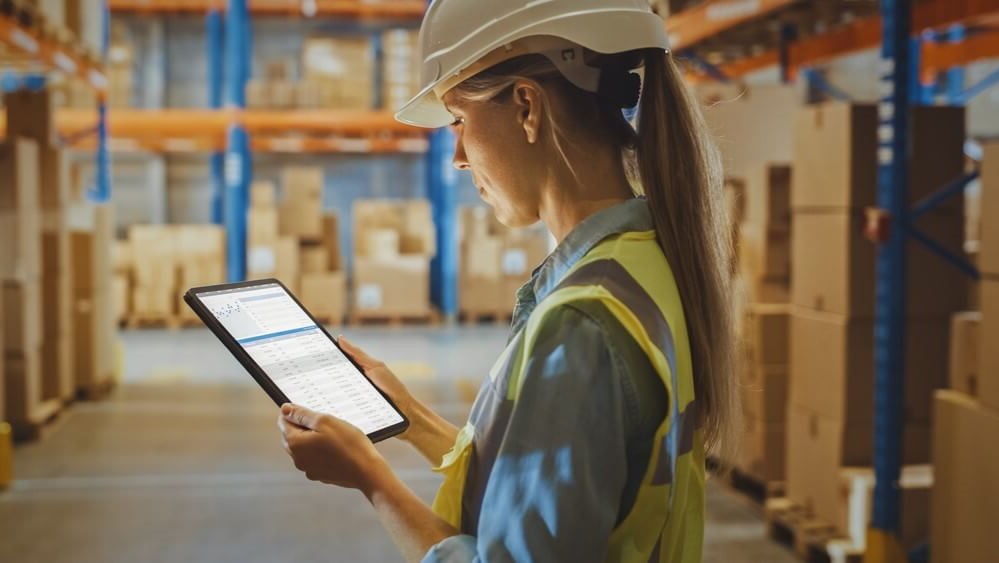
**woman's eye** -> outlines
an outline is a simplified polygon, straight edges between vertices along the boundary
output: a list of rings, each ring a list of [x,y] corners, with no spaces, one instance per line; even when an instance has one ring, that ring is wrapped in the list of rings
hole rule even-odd
[[[464,118],[456,118],[454,122],[450,123],[452,128],[456,128],[462,125],[464,125]]]

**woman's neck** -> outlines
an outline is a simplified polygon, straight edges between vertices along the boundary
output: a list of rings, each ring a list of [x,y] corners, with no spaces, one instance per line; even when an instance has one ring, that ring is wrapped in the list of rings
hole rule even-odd
[[[541,220],[559,243],[579,224],[593,214],[635,197],[624,170],[623,163],[617,151],[598,151],[604,153],[595,158],[576,158],[572,165],[575,175],[561,159],[550,169],[547,180],[541,189],[541,199],[539,213]]]

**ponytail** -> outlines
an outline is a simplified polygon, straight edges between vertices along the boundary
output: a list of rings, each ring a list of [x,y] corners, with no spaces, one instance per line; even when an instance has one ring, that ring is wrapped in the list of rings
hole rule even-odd
[[[733,433],[740,410],[734,373],[735,340],[731,299],[730,257],[732,253],[731,231],[726,227],[720,159],[696,101],[688,90],[669,54],[661,50],[647,50],[644,59],[645,78],[640,101],[637,147],[638,167],[643,188],[653,217],[658,240],[675,276],[683,305],[690,342],[696,402],[707,445],[725,459],[734,450]]]

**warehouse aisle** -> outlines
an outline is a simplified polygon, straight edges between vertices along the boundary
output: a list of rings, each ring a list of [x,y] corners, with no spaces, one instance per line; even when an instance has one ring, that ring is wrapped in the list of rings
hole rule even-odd
[[[0,560],[23,563],[190,562],[392,562],[399,558],[360,494],[311,483],[294,470],[278,444],[274,406],[206,331],[124,333],[127,378],[118,393],[109,402],[76,404],[44,441],[18,449],[14,489],[0,497]],[[417,393],[457,423],[466,415],[475,374],[483,374],[505,340],[503,327],[441,329],[349,329],[357,342],[391,363]],[[790,553],[763,539],[763,528],[757,508],[717,486],[709,488],[706,562],[794,562]],[[391,440],[379,446],[405,480],[424,498],[430,500],[439,481],[419,456],[402,443]]]

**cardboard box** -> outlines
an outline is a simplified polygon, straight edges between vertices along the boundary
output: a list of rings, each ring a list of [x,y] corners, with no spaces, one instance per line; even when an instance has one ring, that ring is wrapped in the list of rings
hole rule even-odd
[[[113,242],[111,251],[112,269],[113,273],[126,274],[130,274],[134,266],[134,261],[131,241],[127,239],[118,239]]]
[[[742,397],[742,403],[744,412],[747,417],[759,422],[769,424],[785,422],[788,403],[789,379],[788,367],[784,365],[760,365],[746,362],[741,366],[739,384]]]
[[[342,323],[346,313],[347,298],[346,277],[345,272],[327,272],[325,273],[303,273],[301,277],[301,290],[299,295],[304,306],[321,322],[336,324]]]
[[[791,319],[791,403],[811,410],[829,419],[840,420],[851,426],[871,427],[873,412],[875,350],[874,321],[806,310],[794,307]],[[924,422],[929,421],[933,390],[947,387],[950,319],[910,321],[906,324],[905,388],[905,421]]]
[[[41,354],[42,400],[70,401],[75,395],[74,378],[74,363],[72,353],[72,341],[69,330],[72,326],[67,326],[66,331],[62,333],[53,335],[46,335],[41,346]]]
[[[279,232],[282,237],[287,236],[302,240],[317,241],[322,239],[322,210],[321,201],[309,200],[289,200],[285,199],[279,209]]]
[[[422,256],[408,256],[402,255],[388,263],[362,257],[354,258],[354,313],[364,316],[422,316],[431,313],[429,286],[429,258]]]
[[[388,229],[370,229],[360,233],[361,252],[358,256],[369,258],[381,261],[390,261],[396,258],[400,253],[400,236],[399,231]]]
[[[329,254],[326,248],[321,245],[302,245],[300,248],[300,270],[302,274],[319,274],[326,273],[331,271],[328,261]]]
[[[273,182],[259,180],[253,182],[251,186],[251,207],[258,209],[274,208],[277,204],[276,187]]]
[[[999,484],[995,478],[999,473],[999,448],[992,447],[999,442],[999,411],[984,406],[960,393],[949,391],[938,391],[935,398],[934,435],[934,484],[931,500],[931,561],[935,563],[978,562],[992,561],[995,557],[996,547],[995,527],[991,523],[999,512]]]
[[[1,289],[4,315],[3,344],[5,353],[23,353],[35,349],[40,345],[42,337],[42,314],[40,281],[36,278],[28,281],[3,281]]]
[[[551,237],[547,232],[536,230],[513,230],[507,233],[501,265],[503,275],[509,279],[521,284],[530,279],[532,272],[547,259],[550,249]]]
[[[41,375],[41,360],[39,346],[15,353],[6,353],[4,359],[5,373],[2,382],[3,390],[5,420],[16,426],[20,423],[29,423],[40,422],[39,408],[42,402]]]
[[[865,220],[861,211],[835,211],[795,212],[792,228],[791,302],[799,306],[833,313],[873,317],[875,308],[876,245],[863,236]],[[967,307],[967,286],[964,274],[955,268],[945,267],[940,258],[915,240],[907,244],[907,314],[912,318],[948,316]],[[963,244],[963,225],[960,216],[927,216],[920,221],[919,229],[952,252],[960,252]]]
[[[39,200],[40,208],[44,210],[59,210],[68,204],[70,199],[70,161],[68,152],[62,149],[50,146],[39,146],[40,184]]]
[[[793,208],[848,208],[861,209],[876,204],[878,111],[874,105],[849,105],[835,102],[810,106],[799,111],[795,119],[792,202]],[[911,124],[912,158],[909,195],[912,204],[962,175],[964,167],[963,147],[965,139],[965,120],[963,107],[921,107],[913,108]],[[956,200],[942,206],[946,211],[959,213],[960,201]]]
[[[466,238],[462,245],[462,274],[470,278],[493,279],[500,279],[504,273],[502,267],[506,258],[504,245],[505,241],[501,238],[496,236]],[[522,262],[527,261],[525,257],[517,261]]]
[[[982,403],[991,408],[999,409],[999,345],[999,289],[999,278],[983,278],[980,283],[982,314],[979,336],[983,345],[979,349],[978,396]]]
[[[299,268],[301,259],[300,258],[299,241],[292,237],[280,237],[275,248],[275,267],[274,276],[285,284],[292,292],[297,293],[299,281],[300,272]]]
[[[851,105],[840,103],[824,103],[799,109],[794,119],[793,168],[791,203],[794,208],[861,208],[874,205],[876,195],[877,111],[874,105]]]
[[[119,324],[125,322],[131,313],[131,289],[129,279],[125,274],[115,273],[112,279],[113,317]]]
[[[746,177],[745,190],[745,218],[743,222],[761,231],[768,229],[786,231],[790,228],[791,218],[790,198],[791,180],[791,167],[787,164],[769,163],[755,167]]]
[[[0,141],[0,178],[5,179],[0,191],[0,279],[13,280],[29,280],[38,276],[40,269],[40,221],[38,205],[39,178],[38,146],[32,141],[23,139]]]
[[[248,241],[247,243],[249,247],[271,245],[276,243],[279,236],[279,217],[277,209],[273,208],[268,208],[252,207],[248,212]]]
[[[956,313],[952,318],[951,326],[950,349],[949,376],[950,388],[974,397],[978,396],[978,371],[980,347],[979,335],[982,316],[981,312],[971,311]]]
[[[980,214],[981,218],[994,217],[999,217],[999,141],[984,145],[984,153],[981,166],[980,187]],[[979,268],[983,273],[994,276],[999,276],[999,222],[983,220],[980,223]]]
[[[758,276],[767,278],[784,279],[790,277],[791,261],[790,231],[783,228],[768,228],[744,223],[739,229],[738,238],[738,250],[740,271],[750,278]]]
[[[743,428],[739,453],[736,465],[740,471],[763,482],[780,481],[784,480],[785,475],[786,439],[786,430],[784,422],[769,423],[747,416]]]
[[[823,417],[811,411],[792,405],[788,413],[786,450],[787,496],[830,524],[836,524],[842,513],[842,498],[839,484],[841,469],[850,466],[870,466],[873,458],[873,434],[871,425],[846,426],[840,421]],[[930,426],[926,424],[909,424],[903,430],[903,463],[910,464],[926,463],[930,458]]]
[[[514,295],[508,292],[505,280],[499,277],[476,277],[463,272],[459,279],[459,308],[461,313],[467,315],[499,315],[503,316],[512,314],[515,301]]]
[[[91,230],[74,230],[70,232],[71,263],[73,280],[74,294],[85,296],[92,290],[109,288],[112,269],[111,249],[113,239],[113,216],[109,208],[102,206],[95,206],[92,210],[95,222]],[[138,280],[154,280],[162,283],[173,276],[172,247],[170,255],[160,251],[165,242],[162,236],[158,238],[153,234],[150,239],[156,243],[148,244],[134,241],[135,273]]]
[[[268,82],[270,107],[277,109],[291,109],[295,108],[297,101],[298,90],[295,82],[287,80],[273,80]]]
[[[176,286],[171,284],[145,285],[138,284],[132,288],[132,313],[140,317],[155,318],[172,318],[176,313],[176,299],[177,290]],[[107,305],[114,307],[111,303]]]
[[[326,213],[323,217],[323,246],[327,252],[327,265],[331,271],[338,271],[343,269],[343,263],[341,255],[340,240],[340,225],[338,216],[334,213]]]
[[[790,280],[786,278],[771,278],[764,276],[748,276],[744,274],[734,282],[736,291],[742,295],[746,302],[765,304],[787,304],[790,299]]]
[[[747,348],[747,361],[756,365],[769,365],[786,366],[789,361],[789,340],[790,306],[782,304],[749,304],[744,311],[745,318],[743,335]]]
[[[281,184],[283,192],[283,200],[317,202],[321,203],[324,183],[324,171],[322,167],[304,166],[286,166],[281,173]]]
[[[369,200],[355,200],[353,207],[353,220],[355,252],[357,256],[367,256],[365,233],[375,230],[387,229],[399,232],[399,250],[404,254],[414,254],[430,256],[436,253],[436,236],[430,212],[429,203],[425,200],[388,200],[373,199]]]
[[[357,37],[311,37],[306,39],[302,48],[302,79],[314,83],[319,90],[320,104],[324,107],[336,107],[340,109],[357,109],[370,110],[373,106],[373,99],[375,74],[374,69],[374,50],[368,38],[364,36]]]
[[[55,107],[50,93],[46,90],[29,90],[23,89],[5,94],[3,100],[7,115],[6,136],[10,138],[18,137],[35,141],[39,144],[46,146],[59,144],[55,124]]]
[[[75,364],[75,384],[78,389],[84,389],[108,380],[111,375],[113,336],[115,329],[113,322],[111,298],[109,289],[96,290],[90,298],[75,300],[73,315],[74,322],[73,337],[73,353]]]

